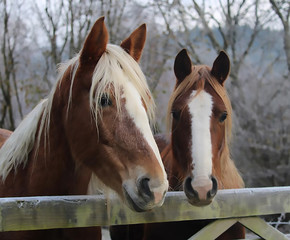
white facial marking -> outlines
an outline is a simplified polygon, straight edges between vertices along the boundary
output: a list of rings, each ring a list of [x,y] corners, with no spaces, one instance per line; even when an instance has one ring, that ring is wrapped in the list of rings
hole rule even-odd
[[[192,173],[195,180],[198,179],[208,178],[212,173],[212,150],[210,128],[210,123],[212,112],[212,96],[203,90],[195,97],[196,91],[193,91],[190,101],[188,105],[191,118],[192,149],[191,150],[194,168]]]
[[[130,81],[129,83],[124,86],[123,87],[123,93],[122,98],[123,96],[126,100],[125,107],[129,115],[133,120],[136,126],[140,131],[142,134],[144,138],[152,149],[164,173],[164,181],[167,182],[166,177],[165,169],[164,168],[158,148],[153,136],[149,123],[147,115],[140,96],[138,92]]]

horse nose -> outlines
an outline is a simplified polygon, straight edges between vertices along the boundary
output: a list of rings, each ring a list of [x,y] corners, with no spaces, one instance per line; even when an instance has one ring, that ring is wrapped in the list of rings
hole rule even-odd
[[[145,177],[143,178],[141,178],[140,182],[139,180],[139,185],[138,189],[140,194],[144,199],[148,199],[149,200],[153,198],[153,194],[150,189],[149,187],[149,183],[150,179]]]
[[[184,187],[184,191],[190,203],[197,206],[206,205],[211,204],[212,200],[216,194],[217,193],[218,185],[217,181],[215,177],[211,176],[210,178],[206,177],[201,177],[192,179],[191,177],[187,177],[185,181]]]
[[[141,197],[147,202],[152,202],[156,205],[157,205],[163,202],[166,192],[167,189],[162,189],[162,185],[161,187],[154,187],[150,185],[154,185],[149,183],[153,182],[147,177],[144,177],[139,180],[138,189],[138,191]]]

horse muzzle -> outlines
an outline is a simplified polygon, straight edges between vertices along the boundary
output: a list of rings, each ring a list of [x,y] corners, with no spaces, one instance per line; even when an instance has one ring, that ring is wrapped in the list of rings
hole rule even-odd
[[[187,177],[184,184],[184,191],[187,197],[190,204],[197,206],[202,206],[210,204],[217,193],[218,185],[216,178],[212,176],[208,177],[210,178],[204,177],[195,178]]]
[[[123,191],[125,196],[125,200],[128,206],[133,210],[138,212],[142,212],[150,210],[156,207],[160,207],[163,204],[166,192],[167,192],[168,187],[168,183],[167,179],[164,183],[160,184],[153,183],[154,181],[149,178],[145,177],[141,177],[143,178],[138,179],[134,187],[133,187],[131,182],[129,181],[123,184]]]

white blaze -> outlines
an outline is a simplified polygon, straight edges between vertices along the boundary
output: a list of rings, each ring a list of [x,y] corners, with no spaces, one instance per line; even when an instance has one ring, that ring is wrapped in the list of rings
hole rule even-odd
[[[197,91],[193,91],[190,101],[188,105],[191,118],[192,147],[191,151],[193,162],[194,169],[192,173],[194,177],[194,180],[208,178],[212,173],[212,150],[210,128],[210,121],[212,113],[212,96],[203,90],[195,96],[196,92]]]
[[[152,149],[163,171],[164,175],[164,184],[167,184],[166,174],[165,171],[159,151],[155,140],[152,133],[147,115],[141,99],[141,96],[131,82],[127,82],[129,83],[124,86],[123,87],[123,93],[122,98],[123,96],[126,100],[125,107],[129,115],[133,120],[136,126],[139,130],[148,144]],[[160,188],[166,188],[165,186],[161,185]],[[154,191],[158,191],[158,189],[154,189]],[[149,184],[154,184],[154,181]]]

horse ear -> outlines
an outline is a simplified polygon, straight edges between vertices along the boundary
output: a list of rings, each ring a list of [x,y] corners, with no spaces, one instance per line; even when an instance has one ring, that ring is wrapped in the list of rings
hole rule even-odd
[[[191,60],[189,57],[186,49],[182,49],[177,55],[175,59],[174,66],[174,72],[177,79],[177,80],[176,84],[179,85],[192,71],[192,65]]]
[[[135,30],[128,38],[122,41],[121,46],[124,50],[128,52],[135,60],[135,61],[139,62],[139,61],[141,57],[142,51],[144,47],[146,38],[146,24],[143,24]]]
[[[223,51],[221,51],[218,56],[215,60],[212,68],[211,73],[218,81],[221,85],[224,85],[224,83],[228,76],[230,72],[230,61],[228,55]]]
[[[107,29],[104,22],[104,17],[100,17],[94,24],[90,31],[90,32],[86,38],[85,42],[80,54],[80,62],[83,63],[91,63],[96,64],[104,52],[105,52],[109,37]]]

